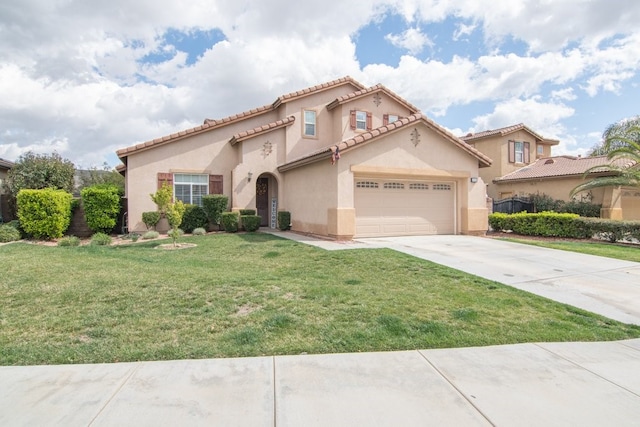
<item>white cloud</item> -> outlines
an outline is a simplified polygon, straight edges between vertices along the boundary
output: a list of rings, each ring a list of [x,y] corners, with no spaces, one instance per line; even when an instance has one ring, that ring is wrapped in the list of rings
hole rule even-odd
[[[428,36],[421,32],[419,28],[409,28],[401,34],[386,34],[385,39],[395,46],[407,50],[410,54],[415,55],[421,52],[426,47],[433,47],[434,43],[430,40]]]
[[[462,22],[461,22],[457,24],[457,27],[454,32],[453,37],[453,41],[457,41],[464,37],[469,36],[473,33],[477,26],[476,24],[472,24],[468,25]]]

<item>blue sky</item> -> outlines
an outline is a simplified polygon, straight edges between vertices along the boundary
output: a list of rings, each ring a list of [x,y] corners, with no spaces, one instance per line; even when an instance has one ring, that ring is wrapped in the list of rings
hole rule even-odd
[[[586,154],[610,123],[640,114],[637,100],[640,88],[640,3],[621,0],[494,1],[472,0],[332,0],[315,3],[285,0],[225,0],[179,4],[165,0],[124,2],[26,0],[0,6],[0,157],[11,161],[28,151],[58,153],[82,167],[118,164],[115,150],[201,124],[205,118],[220,118],[269,103],[280,95],[348,75],[367,85],[382,83],[412,103],[437,122],[459,135],[523,122],[543,136],[561,140],[554,154]]]

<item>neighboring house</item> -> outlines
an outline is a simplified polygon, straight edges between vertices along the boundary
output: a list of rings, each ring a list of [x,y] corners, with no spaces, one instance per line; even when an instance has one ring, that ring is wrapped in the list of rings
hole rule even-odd
[[[571,190],[585,181],[584,173],[591,168],[610,164],[610,160],[606,156],[588,157],[559,156],[539,159],[528,166],[492,180],[499,194],[513,196],[526,196],[530,194],[545,194],[555,199],[568,201]],[[640,220],[640,189],[604,187],[577,194],[574,198],[602,205],[601,218]],[[610,172],[599,171],[595,169],[586,179],[610,175]],[[639,167],[627,160],[614,162],[618,167]]]
[[[498,129],[479,132],[474,134],[470,133],[460,138],[493,160],[492,166],[480,170],[480,176],[487,185],[487,195],[493,199],[498,200],[511,197],[511,193],[507,191],[504,192],[494,184],[493,180],[513,172],[527,165],[534,163],[539,159],[551,156],[551,147],[559,144],[558,140],[544,138],[520,122],[519,124]]]
[[[142,212],[157,210],[149,196],[165,182],[173,187],[174,197],[187,203],[200,204],[204,194],[222,193],[229,197],[231,210],[254,208],[262,218],[262,226],[275,228],[277,211],[290,211],[293,231],[341,239],[372,236],[439,234],[481,234],[487,230],[487,210],[484,184],[478,171],[491,165],[490,158],[462,141],[425,116],[415,107],[382,85],[366,87],[349,77],[340,79],[278,97],[273,103],[218,120],[205,120],[204,125],[116,151],[124,165],[117,169],[125,175],[130,231],[143,231]]]
[[[4,194],[4,184],[9,171],[14,165],[14,163],[4,159],[0,158],[0,223],[3,219],[5,221],[12,218],[11,217],[8,207],[7,198]]]

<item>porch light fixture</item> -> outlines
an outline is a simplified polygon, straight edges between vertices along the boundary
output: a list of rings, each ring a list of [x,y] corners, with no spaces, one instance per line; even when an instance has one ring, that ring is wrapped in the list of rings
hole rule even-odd
[[[253,173],[252,172],[248,172],[247,179],[248,182],[250,182],[252,178]]]
[[[470,180],[471,183],[477,183],[478,181],[478,177],[471,177]]]

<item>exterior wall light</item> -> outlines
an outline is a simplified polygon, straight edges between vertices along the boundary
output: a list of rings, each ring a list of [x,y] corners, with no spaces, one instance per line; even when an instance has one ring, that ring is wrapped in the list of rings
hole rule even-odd
[[[471,177],[470,180],[471,183],[477,183],[478,181],[478,177]]]
[[[247,179],[248,182],[250,182],[252,178],[253,173],[252,172],[248,172]]]

